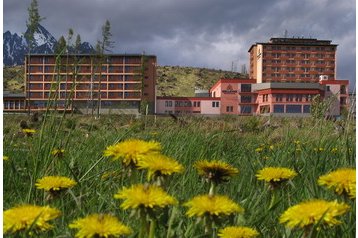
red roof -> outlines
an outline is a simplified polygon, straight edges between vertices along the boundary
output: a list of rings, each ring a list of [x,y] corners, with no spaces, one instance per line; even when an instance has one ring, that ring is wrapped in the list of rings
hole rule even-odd
[[[158,95],[157,100],[180,100],[192,101],[194,100],[199,101],[203,100],[201,101],[208,100],[220,100],[220,97],[180,97],[164,96],[159,96]]]

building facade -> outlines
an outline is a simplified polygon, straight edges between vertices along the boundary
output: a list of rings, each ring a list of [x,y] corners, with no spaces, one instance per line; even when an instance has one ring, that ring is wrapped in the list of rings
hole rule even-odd
[[[19,93],[17,94],[4,91],[3,96],[3,112],[24,112],[26,108],[26,98],[24,93]]]
[[[146,55],[135,55],[121,54],[98,56],[100,55],[64,55],[60,56],[44,54],[36,55],[26,56],[25,63],[25,69],[26,81],[25,92],[29,111],[43,110],[47,108],[55,108],[59,110],[77,110],[83,113],[90,113],[99,110],[103,113],[107,111],[114,113],[118,110],[137,110],[144,105],[150,113],[154,113],[155,104],[156,56]]]
[[[157,97],[157,114],[191,114],[195,115],[199,114],[206,115],[268,115],[305,117],[311,114],[312,101],[315,97],[319,96],[321,100],[325,100],[329,105],[327,116],[331,116],[336,117],[341,115],[342,111],[348,109],[348,80],[322,80],[317,83],[287,83],[279,82],[257,83],[252,79],[220,79],[209,91],[210,97]]]
[[[274,82],[319,82],[321,75],[324,75],[325,79],[330,80],[336,80],[336,55],[337,45],[327,40],[322,40],[302,38],[271,38],[268,42],[264,42],[253,44],[248,51],[250,56],[250,68],[249,77],[257,80],[257,83]]]

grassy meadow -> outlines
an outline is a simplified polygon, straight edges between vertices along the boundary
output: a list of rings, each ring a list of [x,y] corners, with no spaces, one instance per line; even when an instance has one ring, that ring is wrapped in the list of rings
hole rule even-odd
[[[271,118],[268,126],[268,117],[228,117],[216,118],[194,117],[182,117],[176,121],[169,117],[140,117],[107,115],[95,120],[88,116],[50,113],[36,121],[26,115],[4,115],[3,136],[3,155],[10,158],[3,161],[3,201],[4,211],[20,204],[48,205],[60,210],[62,215],[49,222],[55,226],[49,231],[36,233],[36,237],[75,237],[76,230],[70,229],[68,225],[75,220],[93,213],[109,213],[114,215],[126,225],[132,228],[133,232],[129,237],[138,237],[140,222],[131,212],[120,208],[122,201],[114,198],[114,194],[124,187],[136,183],[147,183],[146,171],[141,171],[136,178],[128,179],[119,160],[113,161],[109,158],[103,157],[103,151],[109,146],[122,141],[133,138],[149,141],[154,140],[161,144],[161,153],[176,160],[185,168],[184,172],[172,175],[167,180],[164,189],[180,203],[156,215],[158,220],[155,237],[217,237],[218,228],[233,225],[241,225],[256,229],[261,237],[337,237],[346,238],[355,237],[355,200],[342,195],[338,195],[331,189],[318,185],[317,180],[321,176],[339,168],[355,168],[356,157],[355,122],[289,118]],[[223,160],[238,169],[239,173],[227,182],[217,186],[217,193],[227,196],[241,206],[246,211],[225,218],[220,225],[214,226],[212,234],[204,234],[204,225],[194,217],[189,218],[186,214],[188,207],[181,206],[196,195],[207,194],[209,186],[198,174],[193,165],[197,160]],[[313,228],[309,234],[301,229],[290,229],[279,223],[279,217],[288,208],[301,202],[316,198],[344,202],[350,206],[349,211],[337,218],[342,224],[317,230]],[[268,166],[287,167],[297,172],[297,176],[273,191],[266,182],[256,179],[257,171]],[[48,193],[35,187],[36,180],[49,175],[57,175],[70,177],[78,183],[74,187],[61,193],[56,197],[50,197]],[[31,129],[37,130],[32,137],[21,133],[20,124],[26,122]],[[50,153],[57,148],[65,149],[63,157],[55,157]],[[8,237],[28,237],[24,231],[16,234],[9,234]]]

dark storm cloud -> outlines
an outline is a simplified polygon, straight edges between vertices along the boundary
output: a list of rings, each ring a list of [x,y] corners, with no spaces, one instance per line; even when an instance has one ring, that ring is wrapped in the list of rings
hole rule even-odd
[[[289,36],[309,37],[331,40],[338,45],[338,78],[351,80],[352,84],[355,79],[355,0],[342,1],[320,0],[273,0],[269,1],[255,0],[248,1],[230,0],[183,0],[179,1],[171,0],[71,0],[38,0],[40,7],[40,14],[46,18],[42,23],[57,39],[71,28],[81,35],[82,40],[94,43],[101,37],[101,27],[107,18],[111,22],[113,39],[116,43],[113,52],[141,53],[142,51],[157,55],[159,64],[164,65],[187,65],[213,68],[230,69],[233,61],[239,70],[242,64],[248,64],[248,48],[256,42],[266,42],[271,37],[283,36],[286,29]],[[25,24],[30,0],[4,0],[4,31],[9,30],[20,33],[25,31]]]

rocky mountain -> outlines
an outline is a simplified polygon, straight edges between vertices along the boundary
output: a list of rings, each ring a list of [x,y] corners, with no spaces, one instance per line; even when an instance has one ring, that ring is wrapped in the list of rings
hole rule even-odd
[[[12,34],[10,31],[6,31],[3,35],[3,62],[5,66],[24,65],[24,55],[28,53],[28,46],[29,44],[24,36],[20,36],[16,33]],[[34,34],[34,38],[33,45],[31,48],[31,53],[44,54],[49,54],[54,53],[55,48],[57,44],[57,40],[41,25],[39,25]],[[79,47],[78,52],[84,54],[88,53],[92,53],[95,49],[87,42],[83,42]],[[74,51],[71,47],[68,51]],[[28,34],[28,29],[25,34]]]
[[[24,62],[24,55],[26,54],[27,50],[27,45],[26,41],[23,36],[20,36],[16,34],[17,33],[13,34],[12,35],[10,31],[6,31],[3,35],[3,61],[4,65],[22,65]]]

